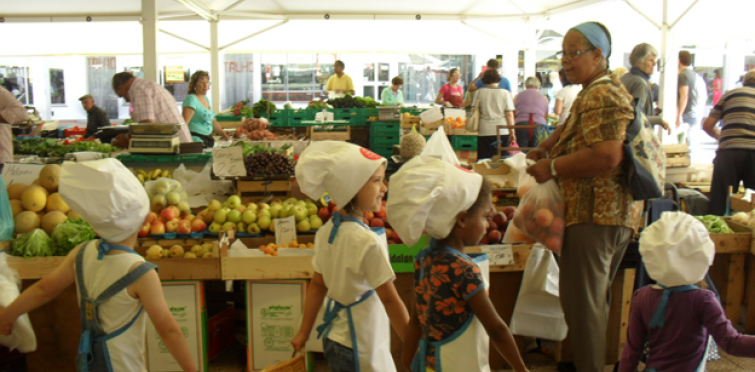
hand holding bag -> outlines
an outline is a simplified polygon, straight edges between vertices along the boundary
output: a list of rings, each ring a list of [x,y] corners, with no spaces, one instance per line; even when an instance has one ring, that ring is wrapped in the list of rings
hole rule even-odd
[[[467,131],[478,132],[479,130],[480,115],[479,100],[479,96],[475,96],[475,104],[473,105],[471,113],[468,116],[465,128]]]

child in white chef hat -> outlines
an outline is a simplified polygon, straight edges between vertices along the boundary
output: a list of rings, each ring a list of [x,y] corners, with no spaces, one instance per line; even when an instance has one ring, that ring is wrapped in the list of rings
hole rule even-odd
[[[386,160],[373,152],[347,142],[321,141],[314,142],[301,154],[296,167],[296,179],[304,193],[314,199],[320,199],[326,191],[340,209],[318,231],[315,238],[315,255],[312,261],[315,272],[308,289],[301,328],[291,342],[296,351],[301,350],[309,336],[320,308],[326,296],[329,300],[323,323],[318,329],[318,338],[322,336],[325,355],[331,371],[391,372],[396,370],[390,351],[390,324],[401,337],[408,322],[408,313],[394,286],[395,275],[390,264],[385,229],[371,229],[365,225],[363,216],[367,212],[379,212],[387,189],[384,183]]]
[[[649,276],[659,284],[646,286],[635,293],[632,303],[629,322],[627,339],[618,370],[624,372],[636,372],[645,343],[649,343],[649,348],[645,371],[703,371],[709,334],[719,347],[730,354],[743,357],[755,357],[755,337],[740,335],[732,326],[712,291],[700,288],[694,283],[702,283],[705,276],[714,259],[715,247],[704,224],[688,214],[680,212],[667,212],[662,214],[660,219],[645,229],[640,237],[640,252]]]
[[[432,237],[430,247],[423,250],[415,257],[415,294],[416,304],[405,336],[403,365],[414,372],[436,371],[490,371],[488,346],[490,341],[516,371],[526,371],[512,334],[494,308],[486,291],[487,273],[487,257],[483,255],[473,258],[464,253],[464,247],[476,245],[486,233],[487,219],[491,211],[491,197],[490,188],[480,175],[428,156],[419,156],[412,159],[391,177],[387,214],[390,223],[407,245],[416,244],[424,230]]]
[[[83,243],[73,249],[57,269],[25,291],[9,306],[0,312],[0,330],[9,335],[15,320],[20,316],[46,304],[73,283],[77,285],[81,308],[82,332],[77,360],[77,370],[120,371],[145,371],[144,345],[146,325],[145,309],[163,342],[184,371],[196,371],[195,365],[182,332],[165,301],[160,280],[153,265],[130,248],[136,244],[138,231],[142,226],[149,211],[149,200],[143,187],[134,175],[114,158],[81,163],[64,163],[60,174],[59,193],[66,204],[81,215],[102,238]]]

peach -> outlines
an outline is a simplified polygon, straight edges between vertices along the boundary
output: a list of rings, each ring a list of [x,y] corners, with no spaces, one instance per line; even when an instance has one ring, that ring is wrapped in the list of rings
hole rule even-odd
[[[551,225],[553,221],[554,217],[553,213],[551,210],[547,209],[539,209],[535,214],[535,219],[539,225],[543,227],[547,227]]]

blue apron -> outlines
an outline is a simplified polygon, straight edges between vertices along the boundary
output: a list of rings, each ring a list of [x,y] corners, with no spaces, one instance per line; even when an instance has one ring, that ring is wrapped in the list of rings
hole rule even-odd
[[[102,329],[98,316],[98,307],[115,295],[132,284],[144,275],[158,266],[153,263],[145,262],[106,289],[95,299],[90,298],[84,283],[83,260],[85,250],[95,245],[98,250],[98,260],[102,260],[107,252],[111,250],[121,250],[134,254],[138,253],[124,246],[118,245],[111,245],[102,240],[92,240],[89,244],[83,245],[76,256],[75,267],[76,276],[80,298],[80,313],[82,329],[77,359],[77,372],[113,372],[108,349],[106,342],[122,334],[134,324],[142,312],[143,307],[130,322],[114,332],[108,334]]]
[[[323,318],[323,324],[317,327],[318,339],[323,337],[327,338],[332,328],[333,322],[342,310],[346,311],[352,345],[353,357],[356,364],[355,371],[359,372],[360,368],[357,336],[352,313],[352,309],[368,300],[375,293],[374,289],[364,293],[359,300],[347,305],[340,303],[329,298]],[[333,244],[343,220],[355,222],[365,227],[367,227],[362,221],[350,216],[344,216],[336,212],[332,217],[333,227],[329,236],[328,243]],[[370,228],[370,230],[378,235],[385,235],[385,228]]]
[[[429,347],[435,347],[435,372],[441,372],[445,369],[452,372],[463,371],[491,371],[488,363],[489,353],[489,338],[483,326],[476,316],[472,313],[466,322],[453,334],[440,341],[428,341],[426,337],[419,338],[419,350],[412,361],[411,370],[415,372],[426,372],[427,351]],[[467,255],[455,249],[448,247],[438,247],[436,239],[431,239],[430,246],[418,254],[416,260],[420,260],[435,249],[445,249],[454,254],[466,257],[480,267],[486,286],[489,279],[488,260],[487,254],[473,254]],[[425,276],[425,270],[424,266],[420,268],[419,281],[423,280]],[[443,355],[450,357],[444,361]]]
[[[690,285],[682,286],[671,289],[669,289],[663,285],[658,283],[657,285],[663,289],[662,298],[650,322],[650,329],[662,328],[665,322],[666,308],[670,294],[672,294],[690,291],[699,290],[698,286]],[[704,372],[707,358],[707,351],[703,357],[698,367],[694,372]],[[646,368],[643,372],[658,372],[655,368]],[[648,331],[648,342],[650,337]],[[707,349],[707,341],[706,343],[706,351]],[[650,355],[648,355],[648,359],[650,359]]]

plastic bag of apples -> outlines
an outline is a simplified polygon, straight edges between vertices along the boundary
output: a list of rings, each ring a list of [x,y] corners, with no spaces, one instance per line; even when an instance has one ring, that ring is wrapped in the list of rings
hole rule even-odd
[[[519,240],[515,242],[531,243],[539,242],[555,253],[560,254],[563,243],[563,239],[565,228],[565,221],[564,217],[565,207],[559,187],[554,179],[541,184],[537,184],[522,194],[519,206],[507,231],[507,239],[511,233],[511,240]]]

